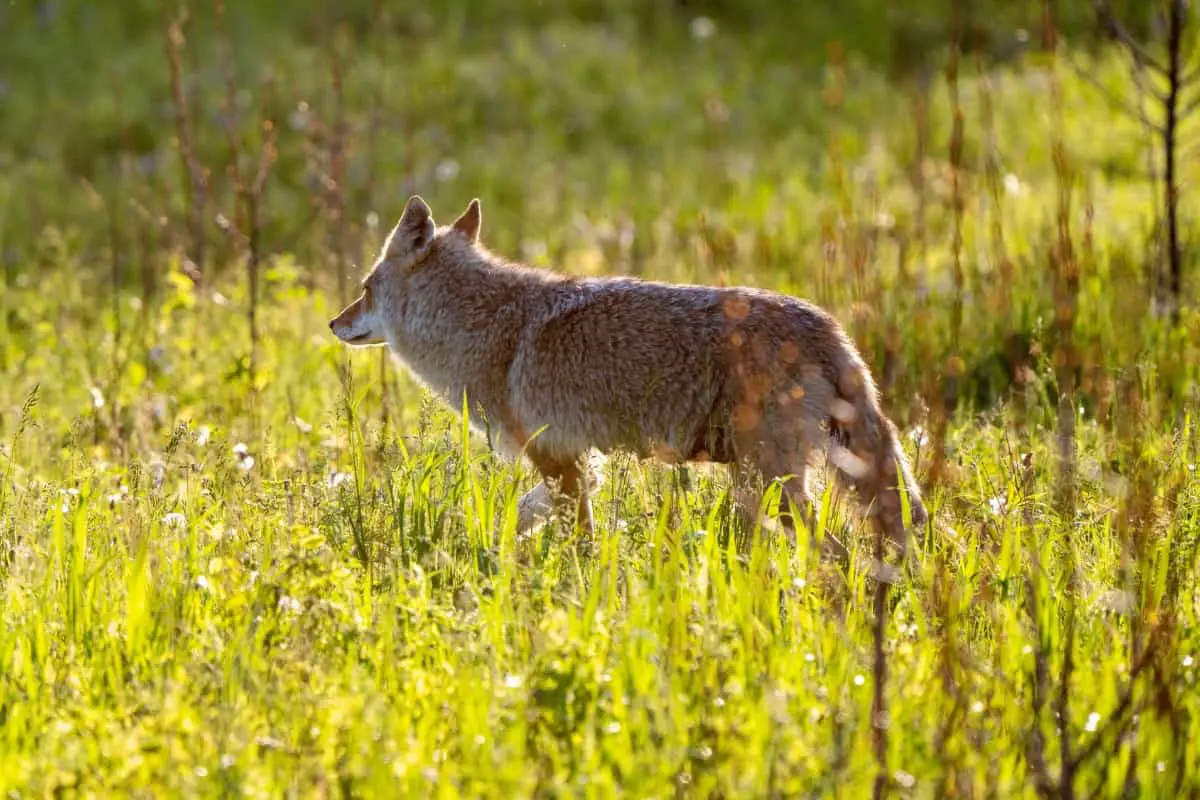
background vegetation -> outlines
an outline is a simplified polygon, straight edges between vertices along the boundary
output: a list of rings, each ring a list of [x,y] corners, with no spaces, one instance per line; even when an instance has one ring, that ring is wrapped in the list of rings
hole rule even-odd
[[[465,796],[1194,796],[1200,789],[1196,549],[1200,534],[1196,455],[1195,154],[1194,115],[1179,113],[1174,138],[1180,245],[1170,250],[1163,176],[1168,28],[1162,2],[1111,4],[1121,29],[1097,24],[1097,5],[1079,0],[843,0],[835,4],[708,0],[280,4],[17,1],[0,6],[0,784],[11,795]],[[827,495],[820,524],[843,532],[858,556],[847,571],[767,537],[743,554],[730,542],[723,473],[614,459],[598,505],[599,541],[583,549],[557,524],[524,541],[513,536],[514,498],[532,477],[492,455],[381,352],[348,352],[326,330],[412,192],[447,222],[475,195],[483,201],[485,242],[500,253],[569,272],[756,284],[814,298],[842,318],[878,375],[937,517],[895,582],[871,565],[872,538]],[[1198,77],[1195,9],[1186,9],[1181,76]],[[1180,111],[1196,108],[1197,86],[1181,80]],[[1168,278],[1173,256],[1183,267],[1178,294]]]

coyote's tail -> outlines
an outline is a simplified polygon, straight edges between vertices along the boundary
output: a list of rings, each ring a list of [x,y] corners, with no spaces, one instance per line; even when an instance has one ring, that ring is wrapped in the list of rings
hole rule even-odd
[[[928,516],[920,491],[902,447],[895,427],[881,410],[877,390],[864,364],[858,358],[842,367],[834,382],[837,394],[830,410],[830,427],[834,442],[830,457],[842,481],[856,489],[868,511],[878,519],[888,536],[903,546],[907,540],[903,501],[900,492],[901,478],[909,507],[909,520],[913,529],[925,527]]]

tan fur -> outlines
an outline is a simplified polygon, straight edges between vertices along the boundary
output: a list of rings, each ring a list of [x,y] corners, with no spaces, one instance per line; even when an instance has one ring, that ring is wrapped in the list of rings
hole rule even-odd
[[[575,508],[579,524],[590,532],[593,521],[584,464],[589,452],[622,450],[666,460],[732,464],[740,491],[752,505],[762,482],[784,477],[785,494],[809,519],[808,470],[817,454],[827,453],[843,483],[856,489],[863,505],[895,542],[906,542],[897,477],[903,475],[914,525],[924,526],[927,514],[892,423],[882,413],[871,376],[852,343],[830,314],[807,302],[767,290],[670,284],[626,278],[576,278],[506,262],[479,245],[480,205],[475,199],[452,225],[437,228],[424,200],[412,197],[358,298],[329,324],[336,335],[351,345],[386,344],[414,375],[458,409],[465,391],[472,426],[490,432],[510,454],[525,453],[547,483]],[[542,484],[521,500],[521,530],[546,509],[547,488]]]

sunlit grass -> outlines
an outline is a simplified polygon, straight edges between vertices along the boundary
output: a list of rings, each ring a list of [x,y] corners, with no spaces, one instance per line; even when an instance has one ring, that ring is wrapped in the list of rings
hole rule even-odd
[[[311,209],[311,142],[296,113],[329,114],[327,52],[274,34],[238,62],[257,92],[255,65],[276,53],[278,120],[289,120],[268,194],[257,352],[251,373],[244,253],[212,223],[213,258],[200,285],[187,278],[188,237],[168,114],[161,41],[138,36],[112,61],[149,87],[68,110],[56,88],[49,104],[72,120],[35,141],[33,94],[22,91],[0,183],[4,272],[0,317],[0,787],[18,796],[54,794],[173,796],[868,796],[881,768],[898,795],[1036,796],[1039,773],[1100,795],[1184,796],[1197,789],[1197,513],[1195,385],[1200,320],[1187,312],[1177,332],[1150,314],[1146,248],[1153,197],[1137,132],[1062,63],[1030,58],[963,74],[963,319],[953,323],[953,178],[946,153],[953,110],[942,80],[930,84],[928,158],[915,172],[917,93],[867,59],[826,66],[826,51],[791,62],[765,44],[753,49],[720,26],[698,38],[684,17],[658,48],[619,25],[529,21],[475,39],[416,20],[390,51],[369,36],[345,71],[356,152],[349,175],[348,278],[353,282],[411,190],[441,210],[481,196],[484,241],[502,254],[579,273],[633,272],[673,279],[744,282],[802,294],[830,306],[864,348],[921,476],[941,475],[927,493],[936,521],[885,598],[886,716],[875,719],[873,536],[827,491],[818,519],[855,551],[846,570],[767,534],[740,549],[720,469],[667,467],[614,456],[596,501],[597,540],[584,543],[557,521],[524,538],[515,535],[515,498],[535,480],[528,469],[499,458],[377,351],[348,352],[325,327],[339,305],[326,216]],[[1050,269],[1062,180],[1050,155],[1056,135],[1072,159],[1071,232],[1082,272],[1073,332],[1079,355],[1074,503],[1062,502],[1054,295]],[[105,161],[108,124],[150,137],[141,159]],[[380,85],[394,116],[368,166],[369,109]],[[933,453],[948,377],[964,376],[939,459]],[[1015,384],[1004,375],[1007,336],[1033,352]],[[1061,117],[1045,111],[1047,67],[1064,83]],[[1129,78],[1117,60],[1102,56],[1096,70],[1117,87]],[[225,137],[202,125],[205,158],[222,157]],[[52,27],[42,46],[67,48],[72,36]],[[66,85],[92,85],[75,64],[63,67]],[[198,78],[218,102],[220,75]],[[112,289],[113,219],[120,288]],[[218,188],[212,214],[233,212]],[[72,171],[86,161],[94,193]]]

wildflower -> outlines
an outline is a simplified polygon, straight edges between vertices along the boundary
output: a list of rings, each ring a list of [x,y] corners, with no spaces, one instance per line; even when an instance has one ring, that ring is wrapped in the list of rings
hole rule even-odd
[[[124,484],[121,484],[116,492],[109,494],[107,497],[108,504],[110,509],[115,507],[126,499],[128,495],[128,486]]]
[[[929,440],[926,430],[921,426],[917,425],[909,433],[910,438],[918,447],[922,447],[928,444]]]
[[[715,35],[717,27],[715,22],[710,17],[700,16],[693,19],[689,27],[692,38],[698,41],[703,41],[711,38]]]
[[[277,606],[280,610],[286,613],[299,614],[303,612],[303,604],[298,600],[288,595],[282,595],[279,600]]]
[[[254,467],[255,461],[254,457],[250,455],[247,447],[243,442],[239,442],[233,446],[233,453],[237,461],[237,465],[243,472],[247,472]]]
[[[453,180],[459,173],[460,166],[457,161],[453,159],[444,159],[439,162],[435,168],[435,176],[438,181],[443,182]]]

